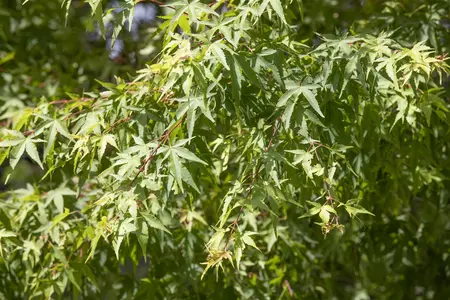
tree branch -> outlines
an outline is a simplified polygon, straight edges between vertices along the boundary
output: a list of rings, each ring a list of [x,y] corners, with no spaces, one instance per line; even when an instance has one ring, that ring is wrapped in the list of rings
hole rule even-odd
[[[240,210],[236,219],[232,224],[231,226],[232,226],[226,242],[224,247],[224,251],[226,250],[233,235],[236,230],[239,221],[244,209],[244,206],[241,206]],[[281,123],[281,117],[282,116],[278,117],[271,137],[268,145],[265,150],[266,154],[269,151],[273,143],[273,140],[279,129],[279,127]],[[245,198],[247,198],[251,195],[253,188],[254,184],[256,181],[258,177],[262,164],[263,163],[259,163],[259,164],[256,171],[253,175],[252,181],[249,186],[247,194]]]
[[[136,180],[139,175],[144,171],[145,167],[148,163],[151,163],[160,147],[167,141],[170,136],[170,135],[176,128],[180,126],[184,118],[183,116],[182,118],[177,121],[172,128],[169,129],[165,134],[160,137],[161,141],[148,157],[145,159],[134,178],[129,184],[129,188],[131,188],[133,184]]]

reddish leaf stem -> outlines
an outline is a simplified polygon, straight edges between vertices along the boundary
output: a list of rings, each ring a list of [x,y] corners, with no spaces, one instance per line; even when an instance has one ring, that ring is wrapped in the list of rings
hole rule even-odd
[[[113,123],[110,128],[105,131],[108,132],[109,132],[119,125],[130,120],[131,120],[131,116],[128,116],[128,117],[120,119]]]
[[[169,129],[165,134],[160,137],[161,141],[148,157],[145,159],[134,178],[129,185],[129,188],[131,188],[133,184],[136,180],[139,175],[144,171],[145,167],[148,163],[151,163],[160,147],[167,141],[170,136],[170,135],[176,128],[180,126],[183,120],[183,117],[177,121],[172,128]]]
[[[265,151],[267,153],[272,145],[274,136],[275,136],[279,129],[279,126],[281,122],[281,116],[277,118],[277,122],[274,128],[274,130],[271,138],[267,147]]]

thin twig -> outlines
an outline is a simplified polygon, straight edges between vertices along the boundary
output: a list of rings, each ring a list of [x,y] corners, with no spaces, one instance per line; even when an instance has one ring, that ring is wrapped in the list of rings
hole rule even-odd
[[[119,125],[130,120],[131,120],[131,115],[125,118],[120,119],[113,123],[110,128],[109,127],[106,131],[107,134],[109,132]]]
[[[78,99],[65,99],[55,100],[51,102],[49,102],[50,105],[61,104],[66,104],[70,102],[86,102],[91,101],[96,99],[92,98],[80,98]]]
[[[244,206],[241,206],[237,217],[235,221],[232,223],[230,232],[228,236],[224,247],[224,251],[226,250],[233,235],[236,230],[239,221],[244,209]],[[258,177],[261,168],[263,163],[259,163],[256,172],[252,174],[253,178],[252,177],[252,181],[249,186],[247,194],[245,198],[248,198],[251,194],[253,190],[254,185]],[[273,140],[279,129],[281,122],[281,117],[282,116],[278,117],[271,137],[268,145],[265,150],[266,154],[270,149],[273,143]]]
[[[243,46],[244,44],[244,48],[245,47],[252,53],[254,53],[254,50],[250,48],[247,44],[244,43]]]
[[[177,121],[172,128],[167,131],[164,135],[160,137],[161,141],[148,157],[145,159],[134,178],[129,185],[129,188],[131,188],[133,184],[136,180],[139,175],[144,171],[145,167],[148,163],[151,163],[160,147],[167,141],[170,136],[170,135],[176,128],[180,126],[183,120],[183,117]]]
[[[48,103],[51,105],[58,104],[65,104],[73,100],[65,99],[59,99],[61,100],[56,100]]]
[[[282,285],[284,288],[288,290],[290,297],[292,298],[294,293],[292,289],[288,280],[286,280],[288,279],[284,280]]]
[[[274,130],[271,138],[267,147],[265,151],[267,153],[272,145],[273,139],[277,132],[278,132],[280,123],[281,123],[281,116],[277,118],[277,122],[274,128]]]
[[[87,112],[86,111],[86,109],[83,109],[77,112],[72,113],[66,116],[63,120],[66,120],[81,113]]]

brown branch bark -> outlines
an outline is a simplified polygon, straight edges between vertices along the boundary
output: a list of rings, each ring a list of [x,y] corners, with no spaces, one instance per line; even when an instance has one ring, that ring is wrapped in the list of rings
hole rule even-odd
[[[167,141],[170,136],[170,135],[176,128],[180,126],[183,120],[183,117],[177,121],[172,128],[169,129],[165,134],[160,137],[161,141],[160,142],[157,146],[151,153],[144,161],[138,171],[134,178],[129,185],[129,188],[131,188],[133,184],[136,180],[139,175],[144,171],[145,167],[148,163],[151,163],[160,147]]]

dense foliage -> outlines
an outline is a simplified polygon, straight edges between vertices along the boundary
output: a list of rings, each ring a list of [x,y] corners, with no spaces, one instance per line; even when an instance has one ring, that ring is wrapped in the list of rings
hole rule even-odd
[[[109,53],[94,54],[83,51],[70,40],[86,38],[85,34],[66,35],[84,24],[112,42],[133,40],[134,1],[119,2],[120,10],[98,0],[90,0],[86,20],[79,1],[46,4],[30,0],[20,10],[10,9],[18,2],[9,0],[0,34],[6,45],[0,54],[2,71],[0,94],[2,119],[0,160],[13,170],[4,180],[15,182],[0,198],[0,294],[4,298],[60,298],[148,299],[172,299],[209,298],[226,299],[313,298],[356,299],[445,298],[450,292],[446,282],[450,277],[448,260],[450,219],[446,212],[449,207],[449,91],[443,88],[450,70],[443,53],[449,50],[448,1],[392,1],[388,2],[271,0],[225,1],[173,1],[159,8],[160,20],[157,29],[149,29],[139,38],[150,37],[152,43],[129,60],[136,66],[143,58],[148,60],[130,81],[126,72],[132,68],[105,62]],[[99,68],[108,65],[121,70],[112,83]],[[36,42],[16,32],[43,32],[49,42],[41,45],[42,35],[34,33]],[[22,178],[29,170],[17,169],[32,160],[34,178]],[[41,53],[28,55],[23,50],[33,46]],[[47,15],[49,6],[59,18]],[[161,51],[149,61],[154,49]]]

